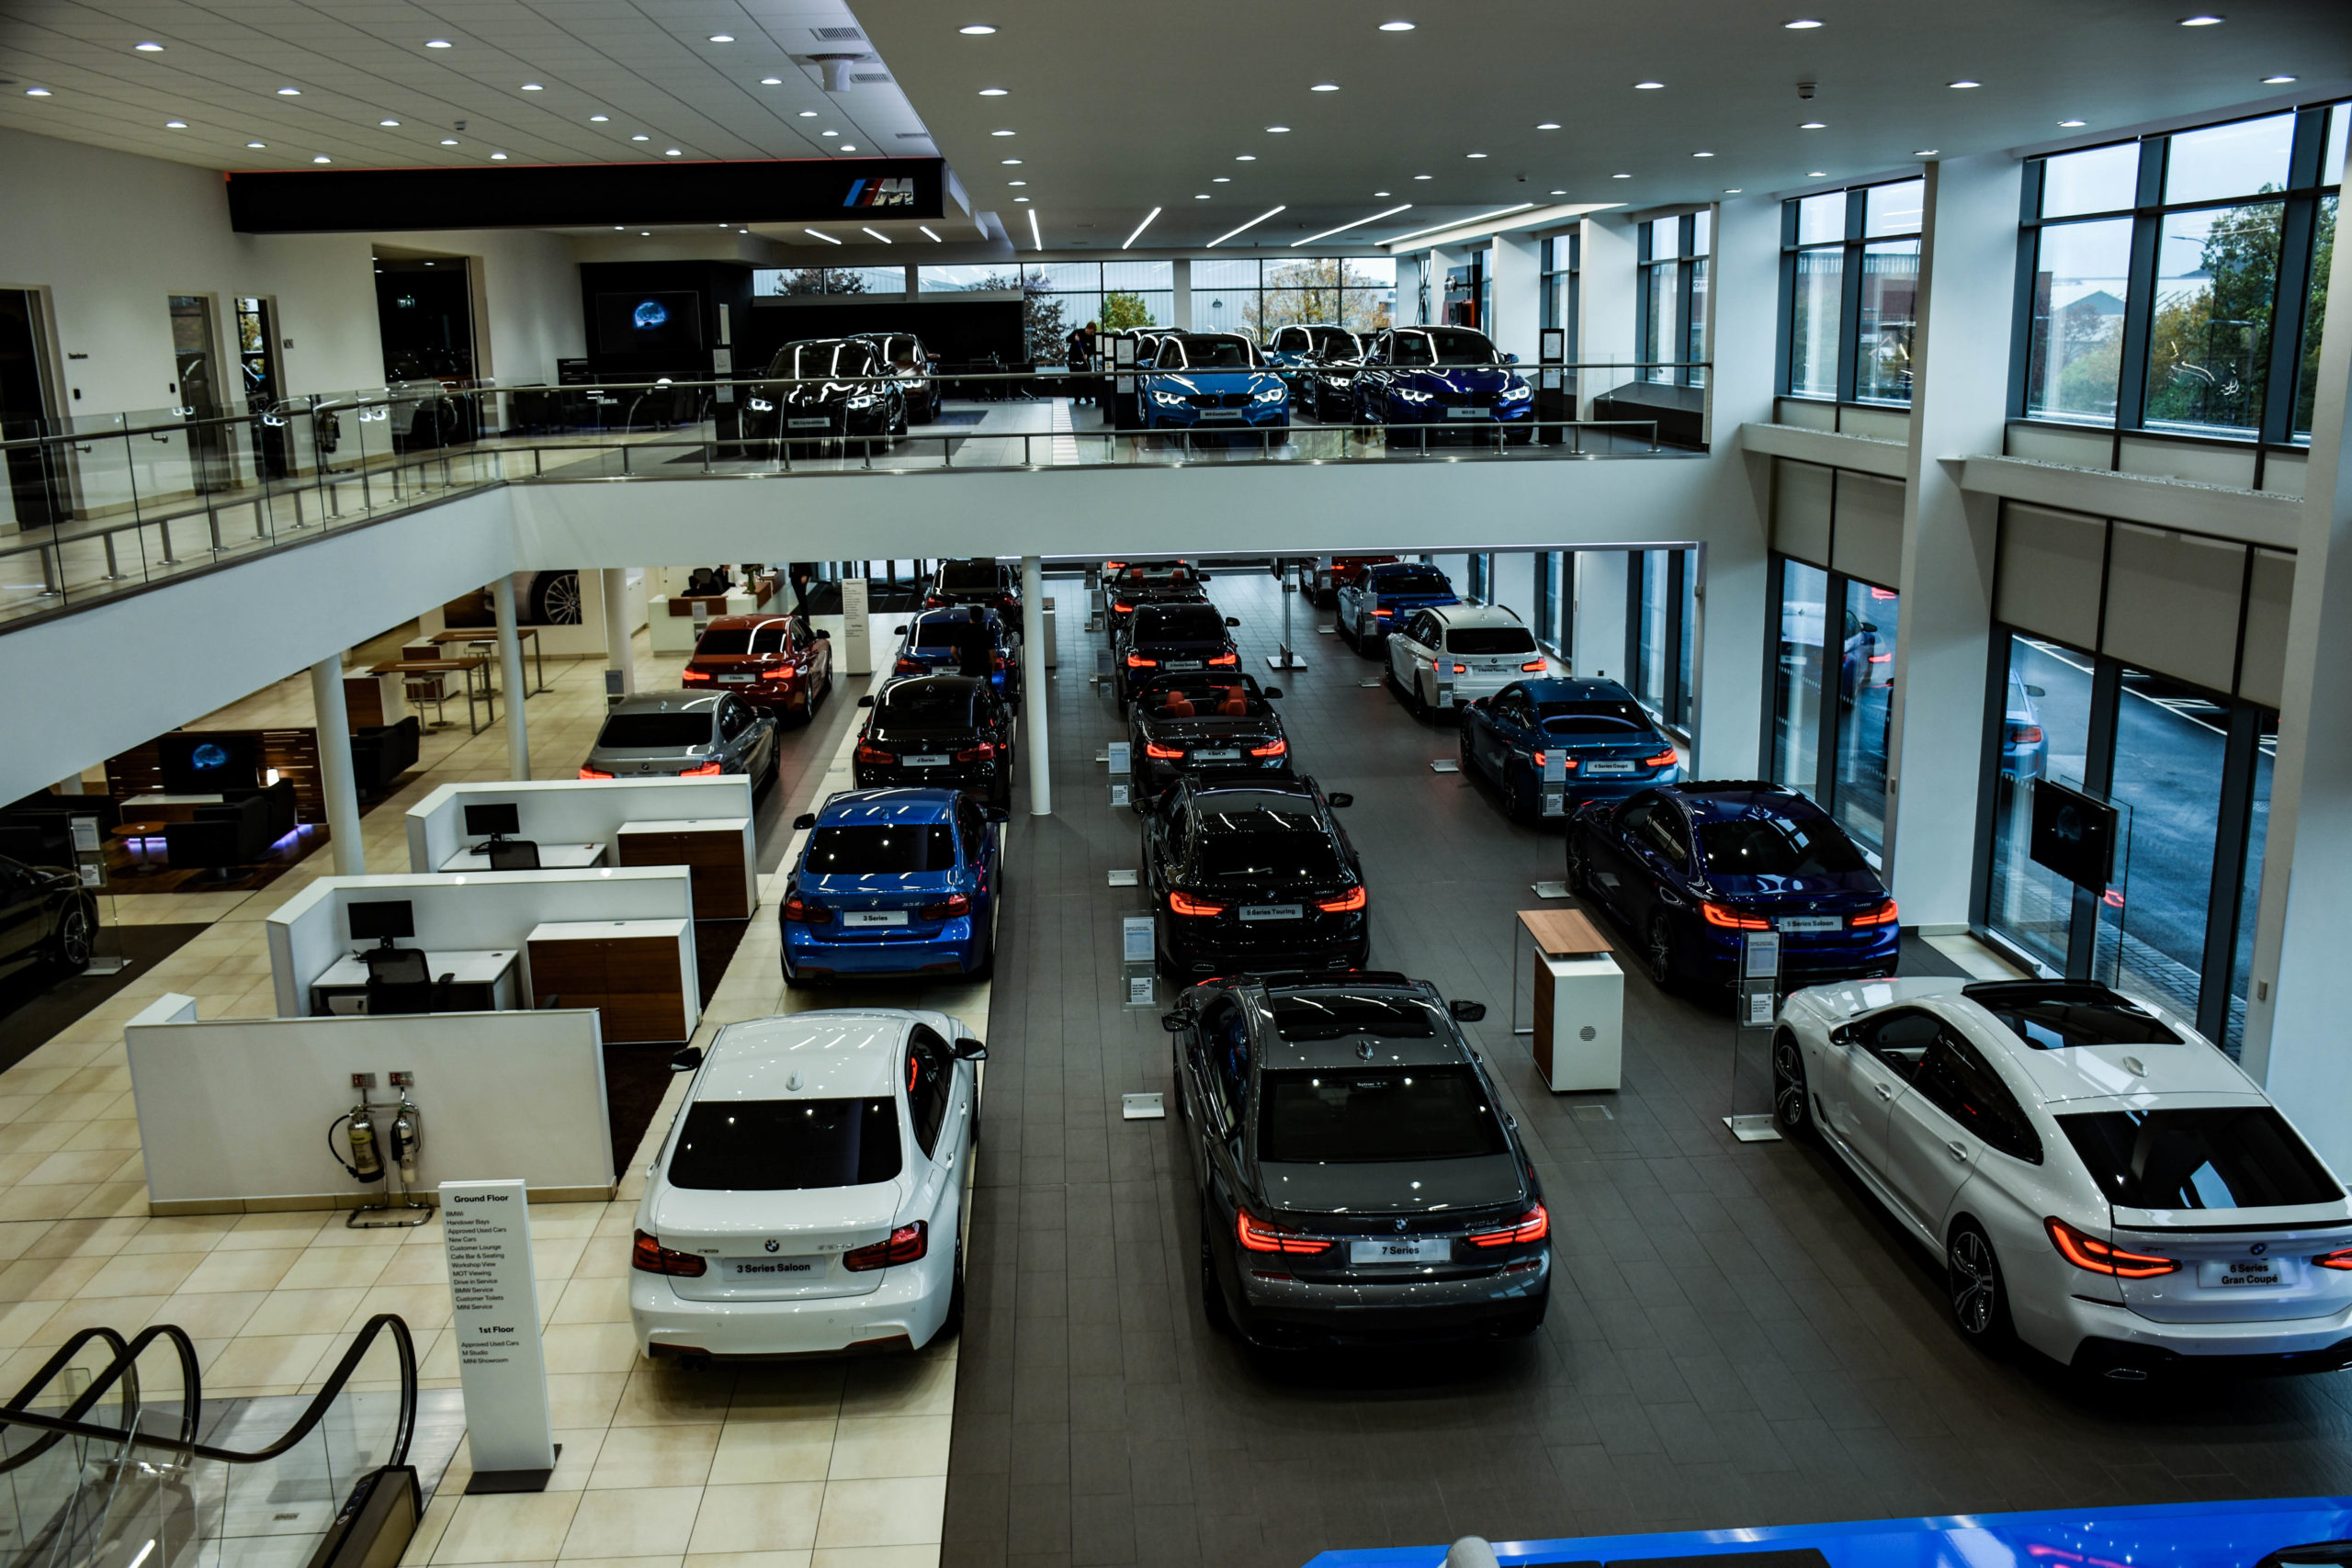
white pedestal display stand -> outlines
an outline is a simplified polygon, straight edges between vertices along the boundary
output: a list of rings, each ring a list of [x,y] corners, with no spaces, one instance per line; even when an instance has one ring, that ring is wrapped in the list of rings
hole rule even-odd
[[[1622,1085],[1623,975],[1611,955],[1612,944],[1586,916],[1577,910],[1533,909],[1513,915],[1512,1032],[1531,1034],[1533,1057],[1547,1087],[1555,1092],[1617,1090]],[[1533,944],[1535,954],[1530,1026],[1519,1028],[1518,956],[1522,936]]]
[[[544,1352],[531,1252],[525,1182],[514,1179],[446,1182],[439,1189],[453,1307],[451,1331],[456,1340],[473,1474],[467,1486],[468,1495],[545,1491],[560,1449],[552,1440]]]

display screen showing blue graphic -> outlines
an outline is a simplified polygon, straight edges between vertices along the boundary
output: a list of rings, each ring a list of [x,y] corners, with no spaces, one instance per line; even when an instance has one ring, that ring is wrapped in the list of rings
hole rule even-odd
[[[663,292],[601,293],[595,299],[597,345],[599,354],[639,357],[677,355],[699,350],[702,343],[700,297],[693,292]]]
[[[249,735],[173,732],[158,739],[158,758],[165,793],[204,795],[252,789],[259,786],[260,760],[257,736]]]

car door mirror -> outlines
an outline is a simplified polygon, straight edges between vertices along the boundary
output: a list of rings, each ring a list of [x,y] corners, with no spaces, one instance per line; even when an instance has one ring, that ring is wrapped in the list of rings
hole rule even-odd
[[[1486,1016],[1487,1009],[1483,1002],[1465,999],[1453,999],[1448,1004],[1450,1016],[1456,1021],[1473,1023],[1479,1021]]]
[[[1008,807],[988,805],[981,807],[984,819],[992,823],[1001,823],[1009,821],[1012,813]]]
[[[1227,616],[1224,623],[1229,627],[1238,627],[1241,624],[1238,617]]]
[[[859,696],[855,705],[861,708],[872,708],[874,705],[874,697],[870,694]]]
[[[1353,805],[1353,795],[1349,792],[1336,792],[1327,795],[1326,799],[1327,805],[1333,809],[1346,808]]]
[[[959,1037],[954,1043],[954,1055],[959,1060],[977,1062],[988,1060],[988,1049],[980,1040],[969,1037]]]
[[[1860,1034],[1855,1025],[1849,1024],[1838,1026],[1829,1032],[1828,1038],[1831,1043],[1842,1047],[1850,1046],[1857,1043]]]
[[[815,628],[811,634],[814,640],[822,641],[830,641],[830,632],[822,628]]]
[[[2040,698],[2047,695],[2046,689],[2041,686],[2029,684],[2023,687],[2024,694],[2030,697]]]
[[[1162,1015],[1160,1021],[1164,1032],[1173,1034],[1184,1032],[1190,1026],[1189,1021],[1182,1013],[1170,1011]]]
[[[900,625],[893,628],[894,635],[905,635],[910,628],[905,625]]]
[[[690,1072],[698,1069],[704,1062],[704,1051],[697,1047],[688,1047],[674,1054],[670,1060],[670,1067],[673,1072]]]
[[[817,817],[812,813],[804,813],[795,818],[793,825],[794,830],[807,830],[813,829],[817,823]]]
[[[1260,692],[1261,697],[1267,700],[1280,699],[1283,694],[1282,689],[1277,686],[1262,687]]]

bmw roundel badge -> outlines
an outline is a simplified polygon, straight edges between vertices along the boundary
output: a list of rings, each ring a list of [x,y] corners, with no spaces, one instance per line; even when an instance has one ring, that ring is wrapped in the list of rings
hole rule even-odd
[[[2267,1244],[2264,1242],[2255,1242],[2249,1249],[2251,1255],[2258,1257],[2262,1256],[2267,1252]]]
[[[777,1253],[780,1249],[780,1244],[776,1239],[769,1238],[764,1243],[764,1249],[771,1254]]]

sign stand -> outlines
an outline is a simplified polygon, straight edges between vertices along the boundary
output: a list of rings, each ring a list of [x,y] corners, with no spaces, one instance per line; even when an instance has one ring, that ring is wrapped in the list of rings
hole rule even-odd
[[[1307,663],[1296,655],[1292,647],[1292,599],[1300,590],[1292,574],[1300,563],[1278,558],[1278,571],[1283,610],[1283,626],[1279,655],[1268,655],[1267,663],[1270,671],[1305,670]]]
[[[545,1491],[561,1448],[552,1441],[543,1342],[530,1244],[526,1183],[520,1179],[444,1182],[439,1188],[454,1311],[450,1331],[455,1337],[473,1472],[467,1495]]]
[[[1125,991],[1123,1005],[1127,1009],[1157,1008],[1154,917],[1149,911],[1125,914],[1121,919],[1122,964]]]
[[[70,820],[75,867],[81,885],[95,894],[103,891],[109,882],[96,817],[71,817]],[[109,976],[120,973],[130,965],[131,960],[119,954],[100,955],[95,952],[99,935],[107,929],[102,919],[92,934],[93,953],[83,972],[96,976]]]
[[[1115,808],[1127,809],[1131,804],[1131,742],[1122,740],[1110,743],[1106,750],[1106,761],[1110,776],[1110,805]]]
[[[1776,1018],[1781,959],[1781,937],[1777,931],[1743,932],[1732,1052],[1731,1113],[1721,1120],[1737,1141],[1744,1143],[1781,1141],[1773,1113],[1739,1113],[1741,1043],[1747,1035],[1764,1030],[1768,1041]],[[1767,1104],[1770,1104],[1769,1044],[1766,1056]]]

